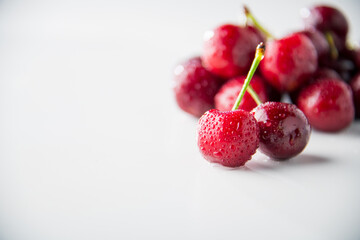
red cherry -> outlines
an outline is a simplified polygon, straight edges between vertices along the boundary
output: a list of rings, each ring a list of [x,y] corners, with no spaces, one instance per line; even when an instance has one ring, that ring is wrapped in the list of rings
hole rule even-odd
[[[311,127],[304,113],[293,104],[278,102],[266,102],[253,109],[252,113],[258,122],[260,130],[260,145],[259,147],[260,151],[272,158],[282,160],[296,156],[303,151],[307,144],[311,133]]]
[[[317,55],[316,50],[309,38],[302,34],[293,34],[281,39],[268,42],[267,47],[267,52],[262,63],[261,62],[260,69],[262,74],[267,81],[280,92],[291,92],[298,89],[309,80],[309,77],[317,70]]]
[[[210,72],[225,78],[231,78],[237,76],[246,74],[251,64],[257,44],[262,41],[257,33],[251,28],[227,24],[219,27],[212,31],[206,33],[205,37],[203,57],[202,57],[204,65]]]
[[[230,111],[232,108],[236,99],[240,92],[243,86],[244,81],[246,78],[246,76],[241,76],[232,79],[227,82],[221,87],[219,91],[215,96],[215,108],[222,111]],[[262,103],[263,102],[268,101],[267,93],[267,89],[263,79],[260,77],[255,75],[252,78],[250,85],[253,89],[258,95]],[[246,111],[250,111],[258,105],[249,93],[245,93],[245,94],[238,108]]]
[[[360,73],[359,73],[351,80],[350,84],[353,94],[354,101],[355,111],[356,118],[360,118]]]
[[[321,81],[317,81],[302,89],[298,97],[298,106],[305,114],[309,120],[311,126],[319,130],[331,132],[339,131],[350,125],[354,118],[354,108],[352,94],[350,87],[344,82],[339,79],[322,79]]]
[[[203,157],[210,162],[217,163],[229,167],[238,167],[244,165],[256,151],[259,145],[259,129],[256,119],[248,112],[243,110],[227,111],[221,111],[213,109],[204,114],[199,121],[197,133],[198,138],[197,141],[198,146]]]
[[[297,103],[298,96],[302,89],[314,82],[324,79],[332,78],[341,79],[340,75],[334,70],[329,68],[318,68],[311,78],[306,84],[296,91],[290,93],[289,95],[292,103],[298,104]]]
[[[319,62],[324,61],[328,58],[330,57],[330,47],[328,42],[324,34],[314,28],[309,29],[298,32],[298,33],[303,34],[309,38],[313,44],[317,52]]]
[[[345,16],[342,12],[335,8],[330,6],[322,5],[318,5],[302,11],[302,15],[306,28],[315,28],[323,32],[332,32],[339,36],[343,37],[345,39],[349,29],[349,26]]]
[[[175,69],[175,82],[174,91],[176,100],[179,107],[186,112],[199,118],[204,112],[214,107],[214,97],[217,92],[222,84],[222,80],[212,74],[205,69],[202,65],[200,57],[194,57],[179,65]]]

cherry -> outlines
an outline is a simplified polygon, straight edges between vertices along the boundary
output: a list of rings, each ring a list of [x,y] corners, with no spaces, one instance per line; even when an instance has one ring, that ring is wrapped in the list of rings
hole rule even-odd
[[[204,66],[211,72],[221,77],[230,78],[245,74],[248,70],[251,64],[251,60],[255,52],[256,47],[259,42],[264,41],[260,37],[258,33],[255,32],[253,28],[238,26],[230,24],[226,24],[218,27],[214,30],[206,33],[205,36],[203,56],[202,57]]]
[[[232,79],[227,82],[223,85],[215,96],[215,108],[222,111],[228,111],[232,109],[233,105],[243,86],[246,76],[241,76]],[[267,87],[264,82],[264,81],[261,77],[254,75],[252,78],[250,86],[251,86],[253,90],[257,93],[261,102],[268,101],[267,91]],[[253,99],[249,93],[245,93],[245,94],[238,108],[246,111],[250,111],[259,104]]]
[[[351,80],[350,84],[353,94],[354,104],[355,108],[355,112],[356,118],[360,118],[360,73],[359,73]]]
[[[278,102],[266,102],[253,109],[252,113],[258,122],[260,130],[260,145],[259,147],[260,151],[272,158],[276,159],[283,160],[293,157],[301,153],[308,143],[311,132],[311,127],[304,113],[293,104]]]
[[[298,32],[298,33],[303,34],[309,38],[313,44],[317,52],[319,62],[320,61],[321,62],[326,60],[330,55],[330,47],[328,42],[324,34],[314,28],[309,29]]]
[[[311,82],[317,81],[321,79],[330,78],[334,78],[341,79],[341,76],[334,70],[330,68],[325,68],[325,67],[323,68],[318,68],[314,74]]]
[[[351,56],[341,55],[338,59],[334,60],[331,60],[331,59],[326,63],[322,65],[333,70],[334,70],[340,75],[341,79],[347,82],[349,82],[353,76],[356,70],[356,67],[354,62],[352,58],[351,60]]]
[[[332,132],[339,131],[350,125],[354,118],[354,108],[352,94],[350,87],[344,82],[339,79],[331,78],[324,79],[315,82],[302,89],[298,97],[297,103],[299,108],[304,112],[312,126],[318,130]]]
[[[221,86],[222,80],[212,74],[205,69],[202,65],[200,57],[194,57],[177,66],[175,69],[175,84],[174,88],[175,98],[178,105],[181,109],[190,114],[194,116],[199,117],[206,111],[214,107],[214,97],[217,92]]]
[[[353,50],[353,56],[352,54],[353,60],[358,71],[360,71],[360,48],[358,49]]]
[[[238,108],[243,97],[249,85],[251,79],[258,65],[263,57],[265,45],[262,43],[257,46],[255,57],[243,86],[235,103],[231,111],[221,111],[213,109],[206,112],[199,120],[197,131],[197,143],[200,151],[204,158],[211,162],[220,164],[229,167],[238,167],[244,165],[256,151],[259,145],[259,127],[257,122],[251,113]]]
[[[296,33],[277,40],[269,41],[267,45],[267,53],[260,67],[261,73],[268,82],[280,92],[291,92],[298,89],[309,80],[309,77],[317,70],[317,61],[318,61],[316,49],[310,39],[303,34]]]
[[[243,110],[227,111],[221,111],[214,109],[208,111],[200,118],[197,131],[198,135],[198,146],[204,158],[209,161],[214,163],[218,163],[224,166],[231,167],[238,167],[244,165],[256,151],[259,145],[259,127],[254,117],[248,112]]]
[[[325,68],[318,68],[309,81],[303,86],[299,89],[289,94],[292,103],[298,104],[297,103],[298,96],[302,89],[312,83],[318,81],[329,78],[341,79],[341,76],[334,70],[329,68]]]
[[[307,9],[303,9],[302,14],[303,19],[306,28],[315,28],[323,32],[332,32],[336,34],[336,35],[345,39],[349,29],[348,23],[343,13],[337,9],[333,7],[324,5],[318,5]]]

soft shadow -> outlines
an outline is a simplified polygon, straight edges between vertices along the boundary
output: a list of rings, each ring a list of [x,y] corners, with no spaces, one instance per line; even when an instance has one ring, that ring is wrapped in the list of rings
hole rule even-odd
[[[294,166],[298,167],[299,166],[316,165],[330,163],[330,160],[324,157],[310,154],[301,154],[289,160],[278,161],[280,160],[273,160],[269,158],[262,159],[262,160],[258,159],[254,161],[250,161],[245,165],[248,169],[257,171],[260,170],[277,170],[284,167],[290,167]]]
[[[310,154],[301,154],[289,160],[289,164],[294,165],[306,165],[323,164],[331,162],[329,161],[331,160],[322,156],[318,156]]]
[[[360,136],[360,120],[356,120],[358,121],[353,122],[349,127],[345,129],[342,133],[349,135]]]

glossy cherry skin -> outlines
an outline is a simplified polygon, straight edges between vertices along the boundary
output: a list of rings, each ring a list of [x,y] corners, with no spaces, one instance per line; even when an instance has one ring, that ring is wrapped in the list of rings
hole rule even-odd
[[[307,117],[312,127],[322,131],[333,132],[339,131],[349,126],[354,118],[354,109],[352,93],[350,88],[346,83],[339,79],[330,79],[324,79],[315,82],[302,89],[299,94],[297,102],[298,106],[304,113]]]
[[[261,152],[274,159],[283,160],[293,157],[301,153],[306,146],[309,140],[311,132],[311,127],[304,113],[293,104],[278,102],[266,102],[253,109],[252,113],[258,122],[260,130],[260,144],[259,148]]]
[[[175,99],[179,107],[186,112],[196,117],[200,117],[203,113],[210,109],[214,108],[214,97],[217,92],[221,86],[223,81],[216,76],[212,74],[203,67],[200,57],[194,57],[177,66],[175,69],[174,86]]]
[[[350,84],[353,94],[354,103],[355,111],[356,118],[360,118],[360,73],[359,73],[351,80]]]
[[[243,110],[227,111],[221,111],[213,109],[208,111],[199,119],[197,131],[197,144],[203,157],[210,162],[220,164],[227,167],[238,167],[244,165],[249,160],[256,151],[259,145],[259,127],[257,122],[251,113]]]
[[[298,89],[309,80],[312,74],[317,70],[318,60],[316,49],[310,39],[303,34],[292,34],[281,39],[270,41],[267,44],[266,53],[264,58],[260,64],[260,69],[263,77],[274,87],[281,92],[291,92]]]
[[[237,76],[247,74],[253,59],[257,45],[263,40],[259,34],[251,27],[243,27],[230,24],[226,24],[218,27],[212,31],[208,31],[205,35],[204,48],[202,57],[204,66],[211,72],[223,78],[231,78]]]
[[[221,87],[219,91],[215,96],[215,108],[222,111],[230,111],[232,108],[242,88],[244,82],[247,76],[241,76],[232,79],[227,82]],[[262,102],[268,101],[267,90],[266,85],[261,77],[254,75],[251,80],[250,85],[258,95]],[[248,92],[246,92],[238,108],[246,111],[250,111],[257,106],[257,104]]]
[[[338,36],[345,38],[348,32],[349,28],[348,22],[345,16],[342,12],[335,8],[330,6],[322,5],[318,5],[313,7],[312,7],[307,10],[303,11],[303,19],[306,28],[315,28],[325,33],[325,32],[329,31],[334,33]]]

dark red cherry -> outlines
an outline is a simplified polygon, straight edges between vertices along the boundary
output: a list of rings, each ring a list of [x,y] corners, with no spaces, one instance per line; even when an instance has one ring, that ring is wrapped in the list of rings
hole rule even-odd
[[[324,34],[314,28],[310,28],[312,29],[309,29],[298,32],[299,33],[306,35],[311,41],[314,45],[318,55],[318,58],[320,62],[325,60],[326,58],[330,57],[330,49],[329,44]]]
[[[260,130],[260,143],[259,147],[260,151],[272,158],[281,160],[291,158],[301,153],[308,143],[311,132],[311,127],[304,113],[293,104],[278,102],[266,102],[253,109],[252,113],[258,122]]]
[[[351,56],[344,56],[340,55],[338,59],[334,60],[330,59],[329,60],[327,63],[323,64],[323,66],[334,70],[340,75],[341,79],[347,82],[349,82],[353,76],[356,71],[356,67],[354,61],[349,57]]]
[[[331,78],[335,78],[340,79],[341,77],[336,71],[330,68],[318,68],[316,72],[314,74],[312,78],[312,82],[316,81],[320,79]]]
[[[332,32],[336,34],[336,35],[345,39],[349,29],[348,21],[343,13],[337,9],[333,7],[324,5],[318,5],[316,6],[302,10],[302,15],[306,28],[315,28],[325,33],[328,32]]]
[[[291,92],[297,90],[309,80],[311,76],[317,69],[318,61],[316,49],[310,39],[303,34],[293,34],[280,39],[267,42],[267,50],[264,59],[260,65],[260,69],[263,76],[267,82],[281,92]]]
[[[297,100],[298,106],[308,118],[311,126],[319,130],[330,132],[340,131],[350,125],[354,118],[354,107],[352,93],[351,89],[346,83],[339,79],[322,79],[311,84],[301,90]]]
[[[351,80],[350,84],[353,94],[354,102],[355,112],[356,118],[360,118],[360,73],[359,73]]]
[[[196,57],[190,59],[183,63],[178,65],[175,69],[175,84],[174,88],[175,98],[178,105],[181,109],[190,114],[194,116],[199,117],[205,112],[210,109],[214,107],[214,97],[217,92],[221,86],[222,80],[205,69],[202,65],[200,57]]]
[[[227,82],[221,87],[219,91],[215,96],[215,108],[222,111],[230,111],[232,108],[243,86],[244,81],[246,78],[246,76],[241,76],[232,79]],[[268,101],[267,90],[264,80],[260,77],[255,75],[252,78],[250,85],[254,90],[257,94],[262,102]],[[246,111],[250,111],[258,105],[254,100],[249,93],[246,92],[238,108]]]
[[[249,69],[258,44],[263,41],[257,32],[256,33],[252,27],[245,26],[245,27],[227,24],[218,27],[212,31],[206,32],[205,37],[203,55],[202,57],[204,66],[211,72],[224,78],[230,78],[246,74]]]

